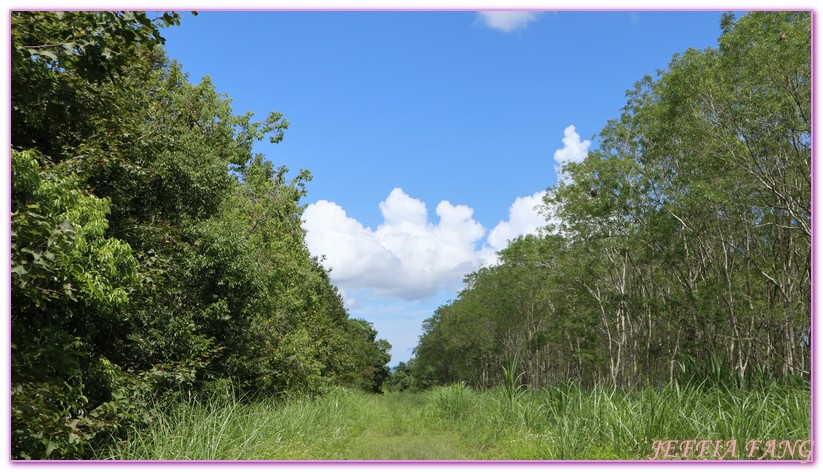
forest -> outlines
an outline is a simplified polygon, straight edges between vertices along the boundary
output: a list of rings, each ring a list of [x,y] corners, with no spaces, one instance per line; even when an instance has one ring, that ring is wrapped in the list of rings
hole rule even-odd
[[[163,29],[180,25],[179,13],[13,11],[11,15],[11,453],[13,459],[639,459],[651,457],[654,439],[740,439],[741,449],[728,458],[746,458],[742,444],[754,438],[801,440],[811,437],[811,286],[811,16],[809,12],[752,12],[739,18],[724,14],[717,47],[676,53],[667,68],[634,84],[621,115],[605,124],[586,160],[566,166],[541,206],[547,225],[539,234],[516,238],[500,254],[500,263],[467,274],[463,290],[426,320],[413,358],[389,371],[390,346],[367,321],[351,317],[322,262],[308,251],[301,219],[310,171],[292,172],[253,150],[256,142],[282,142],[290,122],[275,110],[261,120],[250,113],[238,114],[207,77],[196,85],[164,51]],[[787,458],[809,458],[797,448]]]
[[[366,321],[350,318],[328,274],[306,248],[300,218],[308,171],[293,175],[251,150],[257,140],[281,141],[289,123],[276,111],[261,121],[232,111],[230,98],[217,93],[207,78],[195,85],[163,51],[162,29],[179,23],[180,15],[168,12],[153,19],[141,12],[14,12],[12,16],[12,187],[11,191],[12,339],[12,449],[14,458],[88,458],[91,450],[137,424],[150,422],[148,404],[170,393],[208,391],[226,382],[246,395],[318,394],[336,385],[378,392],[388,373],[388,345]]]
[[[561,182],[550,190],[541,209],[549,223],[541,235],[518,238],[501,252],[501,264],[470,273],[458,298],[440,307],[427,321],[413,360],[402,367],[404,386],[416,388],[462,380],[480,390],[502,383],[501,365],[517,364],[524,373],[524,383],[538,389],[571,379],[583,386],[608,385],[619,388],[710,382],[746,386],[759,382],[808,382],[811,374],[811,30],[808,12],[754,12],[735,22],[731,14],[724,15],[718,49],[690,50],[675,56],[666,70],[642,79],[630,90],[621,116],[609,122],[598,135],[599,144],[581,164],[570,163]]]

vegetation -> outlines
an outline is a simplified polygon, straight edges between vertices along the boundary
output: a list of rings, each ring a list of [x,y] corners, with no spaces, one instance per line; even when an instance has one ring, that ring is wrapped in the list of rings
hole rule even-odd
[[[481,460],[648,459],[655,456],[654,441],[667,438],[722,440],[737,439],[736,456],[723,451],[724,459],[758,459],[765,451],[750,456],[745,445],[750,438],[810,438],[810,397],[808,388],[776,386],[744,390],[720,388],[619,391],[608,388],[582,389],[571,382],[541,391],[526,391],[511,403],[506,390],[498,388],[479,393],[460,383],[434,388],[424,393],[393,392],[378,396],[349,390],[335,390],[318,399],[298,398],[283,402],[268,400],[244,403],[229,395],[216,396],[205,400],[183,399],[164,412],[150,430],[133,431],[128,438],[97,454],[98,459],[182,460],[213,459],[224,460],[367,460],[433,460],[462,459]],[[790,455],[781,450],[766,459],[804,459],[803,452],[796,447]],[[717,459],[707,452],[703,459]]]
[[[802,439],[810,437],[811,249],[811,20],[809,12],[755,12],[738,19],[725,15],[718,48],[677,54],[667,69],[636,84],[620,117],[608,123],[586,161],[568,165],[543,204],[549,225],[543,235],[518,238],[500,253],[500,264],[467,275],[465,290],[426,321],[414,359],[388,374],[389,346],[367,321],[351,319],[326,271],[306,247],[301,218],[309,171],[292,174],[252,150],[258,141],[281,142],[289,123],[276,111],[260,121],[232,112],[230,99],[216,92],[208,78],[196,85],[163,53],[161,29],[179,23],[179,14],[165,13],[152,20],[142,12],[12,12],[11,454],[18,459],[640,459],[653,456],[653,441],[668,439]]]
[[[668,69],[637,83],[621,116],[601,130],[598,147],[582,162],[565,167],[565,179],[548,193],[544,207],[551,224],[544,236],[517,238],[500,254],[501,264],[471,273],[459,298],[439,308],[426,323],[406,385],[445,384],[461,381],[482,389],[503,383],[501,367],[516,355],[522,362],[525,384],[538,389],[572,380],[583,386],[604,385],[621,388],[702,383],[746,387],[765,382],[787,382],[810,379],[811,265],[810,16],[808,12],[754,12],[736,22],[726,14],[718,49],[690,50],[674,57]]]
[[[340,384],[378,392],[387,375],[388,345],[366,321],[351,319],[322,265],[308,253],[300,223],[307,170],[290,179],[286,167],[276,168],[251,148],[264,137],[278,143],[289,123],[277,112],[258,122],[232,112],[229,99],[217,93],[207,78],[195,86],[163,52],[160,28],[179,23],[178,14],[167,13],[154,20],[139,12],[12,12],[12,453],[15,458],[90,458],[91,450],[151,420],[147,405],[168,393],[204,391],[213,382],[229,379],[238,391],[249,394],[318,393]]]

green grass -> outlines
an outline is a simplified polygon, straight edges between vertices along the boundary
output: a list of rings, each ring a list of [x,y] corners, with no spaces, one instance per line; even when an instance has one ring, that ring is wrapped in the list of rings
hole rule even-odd
[[[451,459],[476,460],[645,459],[653,455],[653,440],[737,439],[739,459],[746,459],[744,443],[750,439],[798,440],[810,438],[810,389],[774,385],[752,390],[706,389],[643,389],[627,393],[601,388],[585,392],[572,384],[541,391],[513,390],[505,387],[483,393],[471,390],[463,384],[456,384],[421,393],[388,393],[381,396],[337,389],[318,399],[294,399],[286,402],[264,401],[241,402],[227,395],[206,401],[184,400],[167,407],[149,430],[134,431],[129,438],[98,454],[100,459],[319,460],[436,460]]]

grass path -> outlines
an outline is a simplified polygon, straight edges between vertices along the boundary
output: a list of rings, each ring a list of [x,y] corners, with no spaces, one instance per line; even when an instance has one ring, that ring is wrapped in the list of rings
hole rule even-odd
[[[472,459],[471,452],[461,440],[459,434],[427,415],[426,404],[422,395],[400,394],[391,394],[372,398],[368,408],[361,410],[363,414],[362,419],[367,425],[347,448],[344,459],[355,460],[441,460]]]
[[[628,394],[605,390],[585,391],[572,387],[508,395],[502,390],[479,393],[458,384],[423,393],[393,393],[374,395],[337,389],[318,399],[300,398],[285,402],[270,401],[240,402],[226,396],[205,402],[181,401],[164,410],[148,430],[134,431],[129,438],[98,454],[99,459],[144,460],[544,460],[573,459],[645,459],[651,456],[654,439],[736,439],[742,444],[750,438],[807,439],[810,434],[810,391],[806,388],[774,386],[757,390],[642,390]]]
[[[473,458],[461,450],[458,444],[458,437],[453,433],[436,433],[424,436],[419,434],[406,434],[394,436],[385,436],[380,434],[370,433],[359,438],[347,453],[345,459],[354,460],[468,460]]]

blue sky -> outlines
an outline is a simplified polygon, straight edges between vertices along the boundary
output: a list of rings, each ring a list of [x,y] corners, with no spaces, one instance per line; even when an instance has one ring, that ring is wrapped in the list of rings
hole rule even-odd
[[[471,11],[427,12],[203,12],[164,32],[168,54],[179,61],[195,83],[208,74],[218,91],[232,97],[235,112],[253,111],[261,116],[276,109],[292,123],[281,144],[262,143],[256,148],[276,164],[313,172],[304,216],[308,247],[317,255],[324,254],[334,282],[343,291],[352,316],[371,320],[381,336],[393,344],[392,365],[409,359],[424,319],[459,292],[463,276],[483,264],[494,263],[494,253],[512,236],[533,232],[545,220],[533,211],[544,190],[556,184],[558,163],[582,159],[606,121],[619,116],[626,90],[643,77],[665,67],[676,52],[716,46],[721,12],[554,12],[481,15]]]

